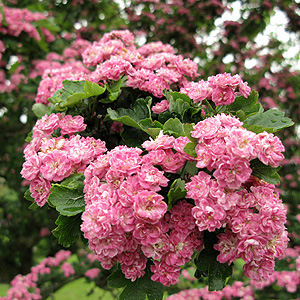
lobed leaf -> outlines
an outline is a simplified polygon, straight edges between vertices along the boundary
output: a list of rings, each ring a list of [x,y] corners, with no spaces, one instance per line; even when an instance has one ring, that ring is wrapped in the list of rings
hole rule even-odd
[[[271,133],[276,132],[284,128],[286,128],[291,126],[295,123],[289,118],[284,116],[284,112],[280,111],[276,109],[271,109],[265,112],[259,112],[247,118],[244,122],[243,128],[244,127],[249,130],[253,131],[257,133],[265,131]]]
[[[181,122],[178,118],[170,118],[169,120],[165,122],[163,126],[163,130],[165,134],[171,135],[177,138],[177,137],[181,136],[185,136],[184,128],[182,123]]]
[[[58,242],[65,247],[70,247],[73,243],[77,241],[77,240],[81,234],[80,226],[81,224],[81,215],[79,214],[74,216],[68,217],[61,215],[60,215],[56,221],[56,225],[58,225],[52,232],[55,237],[58,238]]]
[[[73,216],[83,212],[85,208],[85,204],[83,191],[84,185],[83,180],[84,182],[84,175],[80,173],[74,174],[70,176],[65,180],[59,184],[52,184],[51,191],[48,201],[50,205],[54,206],[58,212],[62,215],[67,216]]]
[[[176,201],[185,197],[187,193],[185,186],[185,181],[180,178],[175,179],[170,187],[169,191],[167,195],[168,199],[168,208],[171,209],[174,203],[175,205]]]
[[[280,166],[276,168],[263,164],[259,159],[255,159],[250,162],[250,166],[252,169],[252,175],[267,182],[268,183],[273,184],[275,185],[280,183],[280,176],[277,172],[279,171],[281,167]]]
[[[195,263],[197,268],[197,270],[195,274],[196,278],[200,279],[202,277],[208,277],[208,285],[209,291],[220,290],[224,288],[229,278],[232,274],[232,263],[230,266],[226,263],[221,263],[217,261],[217,257],[219,252],[214,249],[214,244],[218,242],[217,233],[204,231],[204,238],[205,248],[199,253],[197,255],[195,259]]]
[[[248,98],[246,98],[242,96],[236,97],[235,102],[229,105],[228,104],[227,110],[232,114],[236,116],[242,121],[243,121],[247,118],[252,115],[263,111],[262,105],[257,102],[258,100],[259,95],[257,91],[253,90],[250,94]]]

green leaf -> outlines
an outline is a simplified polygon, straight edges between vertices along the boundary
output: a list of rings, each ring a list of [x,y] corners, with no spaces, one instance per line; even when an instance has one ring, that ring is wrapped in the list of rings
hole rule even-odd
[[[197,153],[196,153],[195,149],[197,145],[196,143],[190,142],[186,144],[184,148],[184,151],[191,156],[196,158],[197,157]]]
[[[185,188],[185,181],[180,178],[175,179],[170,187],[169,191],[167,195],[168,199],[168,208],[171,209],[173,205],[174,204],[175,204],[177,200],[184,198],[186,196],[187,192]]]
[[[133,283],[130,279],[126,279],[124,275],[120,269],[120,267],[112,274],[108,278],[108,286],[114,288],[118,288],[125,287],[120,296],[119,295],[119,300],[145,300],[147,296],[148,300],[159,300],[163,299],[163,285],[150,279],[153,274],[150,269],[150,265],[149,261],[145,270],[145,274],[142,278],[137,278]]]
[[[181,176],[185,178],[190,179],[190,177],[194,176],[194,175],[198,174],[199,170],[196,166],[196,161],[190,162],[191,161],[187,161],[181,172]]]
[[[252,169],[252,175],[267,182],[268,183],[273,184],[275,185],[280,183],[280,176],[277,172],[279,171],[281,167],[280,166],[276,168],[263,164],[259,159],[255,159],[250,162],[250,166]]]
[[[132,127],[131,127],[124,125],[121,134],[121,136],[127,146],[134,147],[141,147],[141,144],[150,137],[149,136],[149,135],[143,131],[139,129]]]
[[[197,141],[197,139],[192,137],[191,134],[194,129],[193,130],[194,124],[183,124],[183,127],[185,135],[189,138],[190,141],[196,143]]]
[[[81,234],[80,226],[81,224],[81,215],[77,214],[79,215],[68,217],[60,215],[56,221],[55,225],[58,225],[52,232],[55,237],[58,238],[58,242],[65,247],[70,247],[73,243],[77,241],[77,240]]]
[[[171,135],[177,138],[177,137],[181,136],[185,136],[184,128],[182,123],[181,122],[178,118],[172,118],[165,122],[165,123],[163,127],[163,130],[165,134]]]
[[[94,83],[87,81],[76,81],[64,80],[63,83],[64,89],[59,90],[59,93],[55,93],[51,98],[57,102],[58,102],[61,109],[75,106],[82,100],[86,99],[90,97],[101,95],[105,92],[106,88]]]
[[[172,113],[177,115],[177,117],[182,118],[185,112],[189,107],[190,109],[191,101],[191,100],[187,95],[179,93],[180,92],[169,92],[169,98],[167,95],[167,99],[168,99],[170,104],[169,107],[169,111]]]
[[[117,111],[110,108],[107,109],[108,116],[111,120],[116,121],[125,125],[137,128],[143,130],[144,130],[142,126],[138,123],[141,121],[145,119],[147,119],[151,120],[151,112],[150,110],[151,100],[150,96],[145,99],[137,99],[134,104],[133,109],[131,109],[119,108]]]
[[[250,94],[248,98],[246,98],[242,96],[236,97],[235,101],[227,107],[227,110],[232,114],[239,118],[242,122],[243,121],[247,118],[252,115],[263,111],[262,105],[258,103],[258,97],[259,95],[257,91],[253,90]]]
[[[24,198],[29,201],[31,202],[35,202],[35,199],[32,197],[29,189],[28,188],[24,194]]]
[[[152,119],[146,118],[148,119],[141,120],[139,123],[139,124],[147,134],[149,134],[152,138],[156,138],[161,130],[163,130],[163,125],[159,122],[155,120],[155,121],[150,120]]]
[[[40,207],[38,205],[36,202],[33,202],[28,208],[31,210],[35,210]]]
[[[219,252],[214,249],[214,244],[218,242],[217,234],[213,232],[213,233],[205,231],[204,234],[204,238],[205,248],[199,253],[197,255],[195,259],[195,263],[197,268],[197,272],[195,274],[196,277],[200,279],[202,277],[208,277],[208,286],[210,291],[219,290],[224,288],[229,278],[232,274],[232,263],[230,266],[226,263],[223,264],[217,261],[217,257]]]
[[[32,109],[34,113],[36,116],[36,117],[40,118],[46,114],[48,109],[48,105],[45,105],[41,103],[35,103],[34,105],[33,103]]]
[[[83,184],[84,179],[84,175],[80,173],[74,174],[70,176],[60,184],[52,184],[51,191],[48,201],[50,205],[54,206],[58,212],[62,215],[67,216],[73,216],[80,213],[84,211],[85,207],[84,194],[83,195],[84,182]]]
[[[198,123],[198,122],[203,120],[202,112],[202,108],[189,107],[186,111],[185,111],[182,119],[184,123]]]
[[[276,109],[271,109],[265,112],[260,112],[247,118],[244,122],[244,123],[243,127],[249,130],[253,131],[257,133],[265,131],[271,133],[276,132],[284,128],[292,126],[294,123],[290,118],[286,117],[284,117],[284,112],[280,111]]]
[[[210,265],[208,275],[208,281],[209,291],[220,290],[224,288],[229,278],[232,274],[232,265],[228,265],[227,263],[221,263],[216,260]]]
[[[127,78],[126,76],[122,77],[117,81],[113,81],[111,84],[106,84],[105,86],[109,93],[109,100],[105,100],[108,101],[105,103],[111,102],[116,100],[121,93],[121,87],[124,86]]]

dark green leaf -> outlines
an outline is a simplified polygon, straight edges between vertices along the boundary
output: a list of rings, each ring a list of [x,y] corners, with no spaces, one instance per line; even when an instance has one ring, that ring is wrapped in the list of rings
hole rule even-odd
[[[168,208],[171,209],[173,205],[174,204],[175,204],[177,200],[184,198],[186,196],[187,192],[185,188],[185,181],[180,178],[176,179],[176,181],[175,179],[170,187],[168,194]]]
[[[146,132],[153,138],[156,138],[161,130],[163,129],[163,125],[159,122],[155,120],[155,121],[150,120],[152,119],[146,118],[148,119],[141,120],[139,123],[139,124],[143,129]]]
[[[35,210],[40,207],[38,205],[36,202],[33,202],[28,208],[31,210]]]
[[[227,107],[227,110],[231,113],[236,116],[242,121],[248,117],[259,112],[263,112],[262,106],[257,102],[258,100],[258,96],[259,96],[257,91],[253,90],[250,94],[248,98],[246,98],[242,96],[236,97],[235,101]]]
[[[194,275],[198,278],[204,277],[208,277],[208,286],[210,291],[223,289],[232,273],[232,263],[230,266],[226,263],[223,264],[217,261],[217,257],[219,252],[214,249],[214,244],[218,242],[217,234],[213,232],[209,232],[205,231],[204,234],[204,240],[205,248],[199,253],[197,255],[195,259],[195,263],[197,268],[197,274]]]
[[[161,300],[163,297],[163,285],[150,279],[153,274],[150,269],[150,264],[148,263],[145,271],[145,275],[142,277],[137,279],[133,282],[125,278],[124,274],[121,272],[120,268],[108,277],[108,286],[115,288],[119,288],[125,286],[125,287],[120,296],[119,295],[119,300],[145,300],[147,296],[149,300]]]
[[[209,269],[208,278],[209,291],[220,290],[224,288],[229,278],[232,274],[232,265],[228,265],[227,263],[221,263],[216,260],[210,265]]]
[[[196,166],[196,161],[193,162],[187,161],[184,167],[181,172],[181,176],[186,177],[189,179],[191,177],[195,175],[199,172],[199,170]]]
[[[68,217],[60,215],[56,221],[56,225],[58,225],[52,232],[55,237],[58,238],[58,242],[65,247],[70,247],[73,243],[77,241],[77,240],[81,234],[80,226],[81,224],[81,215],[77,214],[79,215]]]
[[[131,127],[124,125],[121,134],[121,136],[127,146],[134,147],[141,147],[141,144],[146,140],[148,140],[149,136],[148,134],[141,130],[133,127]]]
[[[35,199],[32,197],[29,189],[28,188],[24,194],[24,198],[29,201],[34,202],[35,202]]]
[[[203,120],[202,113],[202,108],[198,108],[190,107],[187,110],[186,109],[182,118],[183,122],[186,123],[198,123],[198,122]]]
[[[280,111],[276,109],[271,109],[263,113],[261,112],[260,112],[249,117],[244,121],[244,123],[243,127],[244,127],[249,130],[254,126],[255,131],[253,132],[259,133],[256,131],[260,128],[256,126],[261,126],[261,128],[260,132],[266,131],[270,133],[276,132],[280,130],[281,129],[292,126],[294,123],[290,118],[286,117],[284,117],[284,112]]]
[[[53,96],[49,100],[54,104],[58,103],[60,109],[63,109],[77,105],[82,100],[86,99],[90,97],[101,95],[105,92],[106,88],[94,83],[87,81],[76,81],[64,80],[63,83],[64,89],[60,89],[59,91],[55,92]]]
[[[130,284],[131,280],[130,279],[126,279],[123,273],[120,268],[119,266],[118,269],[112,273],[112,274],[108,276],[108,286],[114,288],[119,288],[124,287],[129,284]]]
[[[83,191],[84,183],[83,185],[84,178],[83,174],[77,173],[79,174],[74,174],[70,176],[60,184],[52,184],[51,191],[48,201],[51,206],[52,204],[61,215],[68,216],[73,216],[80,213],[84,211],[85,207],[85,204]]]
[[[131,109],[119,108],[117,111],[110,108],[107,109],[108,115],[111,120],[116,121],[125,125],[133,127],[144,130],[142,126],[138,124],[140,123],[139,122],[145,119],[147,119],[151,120],[151,113],[150,109],[151,101],[151,97],[144,99],[137,99],[134,105],[133,109]]]
[[[252,175],[267,182],[271,184],[279,184],[280,182],[280,177],[278,173],[277,173],[281,167],[279,167],[275,168],[264,164],[258,159],[257,159],[250,161],[250,166],[252,169]]]
[[[191,101],[189,97],[186,95],[176,92],[170,92],[169,103],[170,101],[169,110],[170,112],[175,114],[181,119],[184,114],[184,113],[190,106]]]

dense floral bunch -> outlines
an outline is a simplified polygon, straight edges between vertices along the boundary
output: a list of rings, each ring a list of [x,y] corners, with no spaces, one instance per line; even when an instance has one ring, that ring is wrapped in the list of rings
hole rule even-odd
[[[19,50],[22,49],[22,39],[14,42],[14,38],[20,37],[23,33],[25,42],[28,38],[32,39],[38,43],[42,38],[48,43],[53,42],[55,38],[53,34],[46,28],[38,24],[38,21],[45,20],[45,26],[47,27],[48,17],[40,12],[32,12],[27,9],[20,9],[7,7],[1,4],[0,11],[1,11],[0,18],[0,34],[2,37],[0,41],[0,65],[4,68],[0,70],[0,93],[9,93],[18,89],[20,84],[28,78],[24,73],[25,68],[23,64],[24,59]],[[9,74],[5,73],[12,67],[10,64],[12,58],[17,60],[17,67]]]
[[[94,82],[113,80],[117,81],[122,75],[127,75],[127,86],[150,92],[155,96],[162,97],[162,93],[163,89],[169,89],[174,83],[182,87],[187,81],[187,77],[194,78],[198,76],[196,63],[189,59],[185,59],[180,55],[175,55],[173,47],[169,45],[165,45],[160,42],[154,42],[137,48],[134,43],[134,36],[128,31],[113,31],[104,35],[98,42],[95,42],[91,45],[83,40],[79,40],[81,45],[83,62],[73,59],[62,65],[57,62],[44,71],[35,102],[46,104],[48,103],[47,99],[57,90],[61,88],[63,79],[76,80],[88,80]],[[92,72],[83,66],[83,64],[88,67],[96,67]]]
[[[279,111],[264,112],[257,102],[258,95],[239,76],[226,73],[209,77],[207,81],[189,82],[198,75],[196,63],[175,53],[173,48],[160,42],[147,44],[138,48],[134,44],[134,36],[128,31],[114,31],[104,35],[100,41],[90,44],[79,42],[75,55],[82,53],[83,63],[72,58],[69,64],[44,70],[43,77],[38,93],[36,107],[47,113],[34,125],[31,143],[24,150],[26,160],[21,173],[30,182],[30,193],[40,207],[47,202],[61,213],[55,234],[69,246],[74,241],[73,236],[69,241],[63,231],[66,223],[77,222],[78,229],[74,237],[81,231],[104,268],[109,270],[117,261],[126,279],[126,285],[140,278],[148,278],[167,286],[177,283],[181,267],[192,259],[194,252],[198,253],[195,262],[200,273],[215,277],[223,273],[230,277],[232,262],[239,257],[245,261],[244,272],[249,278],[257,280],[267,279],[274,270],[275,259],[282,256],[288,240],[285,228],[286,211],[273,185],[281,180],[276,170],[283,159],[284,146],[273,133],[293,123]],[[223,288],[226,277],[210,279],[215,282],[209,288]],[[117,123],[122,133],[112,142]],[[205,269],[201,266],[207,258],[211,263],[207,263]],[[81,212],[82,224],[78,224],[78,216]]]
[[[154,273],[152,278],[168,286],[177,282],[181,266],[190,261],[195,248],[199,251],[203,248],[201,232],[197,230],[192,214],[192,205],[184,201],[177,203],[167,214],[167,205],[159,191],[168,185],[169,180],[164,176],[164,172],[153,165],[159,165],[166,171],[176,173],[186,161],[186,154],[179,152],[173,153],[172,149],[182,143],[181,138],[176,139],[170,136],[161,135],[154,141],[147,141],[142,145],[148,150],[148,154],[141,156],[142,150],[138,148],[129,148],[125,146],[117,147],[105,155],[101,156],[85,170],[85,191],[86,209],[82,217],[83,223],[81,228],[89,242],[89,246],[98,256],[104,268],[111,268],[114,262],[119,261],[125,276],[133,281],[142,276],[146,267],[147,257],[153,259],[154,264],[151,268]]]
[[[106,151],[104,143],[91,137],[84,138],[74,133],[82,131],[86,128],[83,117],[60,114],[51,114],[50,116],[46,115],[37,122],[33,130],[33,140],[24,148],[25,160],[21,173],[24,178],[30,181],[30,191],[32,196],[39,206],[43,206],[46,202],[50,193],[51,181],[57,182],[62,180],[72,174],[83,172],[88,164]]]
[[[15,36],[17,37],[23,32],[27,33],[29,37],[33,38],[39,41],[41,38],[39,33],[35,26],[31,23],[39,21],[48,18],[44,14],[37,12],[32,12],[27,9],[19,9],[6,7],[1,5],[3,12],[0,16],[0,33]],[[47,28],[41,28],[43,35],[45,35],[47,42],[52,42],[55,38]]]
[[[242,123],[238,119],[222,114],[213,118],[209,118],[196,124],[191,135],[198,138],[196,165],[200,170],[206,167],[210,170],[216,169],[213,174],[215,179],[202,170],[186,183],[187,197],[194,200],[194,206],[185,201],[179,202],[167,213],[167,206],[159,192],[161,188],[167,186],[168,180],[163,173],[179,173],[186,161],[195,159],[184,152],[184,147],[189,141],[187,137],[176,138],[161,134],[154,140],[144,142],[142,146],[149,152],[141,158],[142,150],[137,148],[117,147],[106,155],[100,157],[85,170],[86,210],[83,215],[82,230],[89,241],[90,248],[98,254],[103,266],[110,267],[112,262],[119,261],[127,278],[134,280],[142,275],[141,271],[146,265],[146,259],[140,257],[141,249],[146,256],[154,259],[155,265],[152,269],[154,273],[153,279],[168,285],[177,281],[179,274],[179,267],[175,271],[174,267],[182,265],[190,260],[194,248],[201,248],[201,242],[194,237],[207,230],[212,232],[226,226],[226,232],[219,235],[220,242],[214,247],[221,252],[217,260],[230,263],[241,256],[246,262],[244,270],[247,277],[259,280],[268,277],[274,270],[274,259],[281,256],[287,244],[287,239],[284,224],[286,220],[286,211],[277,194],[274,186],[250,177],[251,171],[249,161],[260,156],[266,164],[277,165],[283,157],[281,153],[284,149],[280,141],[271,134],[256,134],[241,127]],[[124,251],[130,257],[134,255],[135,259],[124,261]],[[185,253],[178,251],[180,243],[185,249]],[[154,165],[160,166],[163,171],[159,171]],[[193,240],[189,237],[193,233]]]

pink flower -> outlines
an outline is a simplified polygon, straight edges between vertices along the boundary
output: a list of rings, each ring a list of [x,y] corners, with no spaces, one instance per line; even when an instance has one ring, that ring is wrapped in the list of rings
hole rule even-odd
[[[166,156],[161,165],[164,171],[167,172],[171,173],[175,173],[179,172],[181,168],[185,165],[186,161],[186,158],[182,156],[182,154],[178,152],[175,153],[171,150],[173,149],[166,149],[165,152]]]
[[[285,149],[280,140],[280,139],[272,134],[266,132],[260,133],[259,133],[257,138],[258,140],[258,157],[264,164],[269,165],[273,167],[278,167],[279,163],[284,159],[282,152],[286,151],[285,150]]]
[[[37,204],[41,207],[46,203],[50,194],[50,190],[51,186],[50,182],[44,178],[38,177],[32,181],[30,185],[30,191],[31,195],[35,200]]]
[[[203,121],[198,122],[193,128],[194,129],[192,132],[192,137],[199,139],[200,141],[206,139],[210,139],[214,137],[216,137],[221,125],[221,123],[218,119],[212,118],[208,118]]]
[[[159,261],[154,261],[154,265],[151,266],[151,271],[155,274],[150,278],[154,281],[160,282],[161,283],[166,286],[170,286],[172,284],[176,284],[178,280],[180,273],[180,267],[176,266],[171,266],[167,264],[163,261],[157,262]]]
[[[156,223],[163,217],[167,210],[167,204],[163,201],[164,199],[162,196],[153,191],[147,191],[146,190],[138,192],[134,199],[135,199],[134,205],[133,205],[135,213],[135,216],[139,219],[145,222],[152,223]]]
[[[63,269],[64,275],[65,277],[69,277],[71,275],[75,274],[75,271],[72,265],[71,265],[67,262],[65,262],[61,267],[62,271]]]
[[[67,134],[71,136],[77,132],[80,132],[85,130],[87,125],[85,124],[84,123],[84,119],[83,117],[78,115],[78,116],[65,115],[60,121],[59,124],[60,129],[61,127],[61,135],[65,135]]]
[[[89,278],[92,279],[93,279],[97,278],[100,272],[100,269],[98,268],[94,268],[87,270],[84,274],[84,276]]]
[[[220,253],[217,258],[217,260],[221,263],[225,263],[226,261],[229,265],[230,264],[238,257],[237,254],[237,248],[238,240],[237,235],[230,231],[231,230],[226,230],[225,233],[221,233],[218,235],[219,241],[218,243],[214,245],[214,249],[220,251]]]
[[[140,155],[142,152],[142,150],[137,148],[129,148],[125,147],[119,148],[118,147],[116,148],[110,152],[109,157],[109,162],[111,166],[111,169],[129,175],[131,175],[135,173],[140,169],[140,165],[142,161]]]
[[[145,141],[142,145],[142,147],[146,149],[148,151],[162,149],[167,150],[165,149],[169,149],[173,147],[175,140],[175,138],[171,136],[165,135],[164,136],[163,131],[160,131],[159,135],[157,136],[155,140],[154,141],[151,137],[150,140],[151,141]]]
[[[163,171],[159,171],[156,167],[153,166],[148,164],[144,164],[143,166],[142,164],[140,171],[137,173],[140,185],[144,188],[150,190],[157,191],[161,190],[161,186],[165,187],[166,185],[167,187],[169,179],[166,178]]]
[[[44,156],[42,161],[43,165],[42,165],[40,170],[43,177],[48,180],[51,181],[60,181],[69,176],[71,172],[71,163],[68,157],[67,153],[64,152],[59,150],[54,150],[54,151]]]
[[[169,109],[169,102],[166,100],[162,100],[162,101],[157,103],[156,105],[152,107],[152,111],[157,114],[159,114]]]
[[[194,175],[189,183],[186,183],[187,195],[188,198],[197,199],[201,199],[207,197],[207,196],[209,192],[211,176],[206,173],[202,171],[201,171],[196,175]]]
[[[37,121],[33,129],[33,137],[42,137],[51,135],[54,131],[54,130],[58,129],[59,125],[59,116],[55,114],[51,114],[50,116],[46,115],[44,115],[41,119]]]
[[[194,102],[195,103],[200,102],[200,103],[209,96],[211,89],[209,86],[208,82],[203,80],[198,81],[200,82],[188,82],[188,83],[184,85],[184,87],[180,89],[180,93],[183,93],[189,96]]]
[[[23,164],[23,166],[21,172],[22,177],[28,180],[33,180],[40,175],[40,168],[42,163],[41,159],[38,155],[34,154],[26,159],[26,160]]]
[[[240,187],[242,183],[246,182],[250,177],[252,170],[248,161],[244,159],[232,158],[226,157],[219,163],[217,168],[213,174],[221,187],[227,187],[231,189],[236,189]]]
[[[195,219],[195,222],[201,232],[202,231],[207,230],[211,232],[218,228],[220,228],[223,224],[224,223],[226,214],[222,207],[209,198],[202,198],[197,201],[197,205],[193,207],[192,212],[193,215]]]
[[[141,222],[136,225],[136,227],[133,232],[133,237],[137,239],[141,244],[146,246],[150,244],[154,244],[158,243],[162,236],[162,235],[168,231],[168,226],[161,221],[158,222],[154,224]]]

